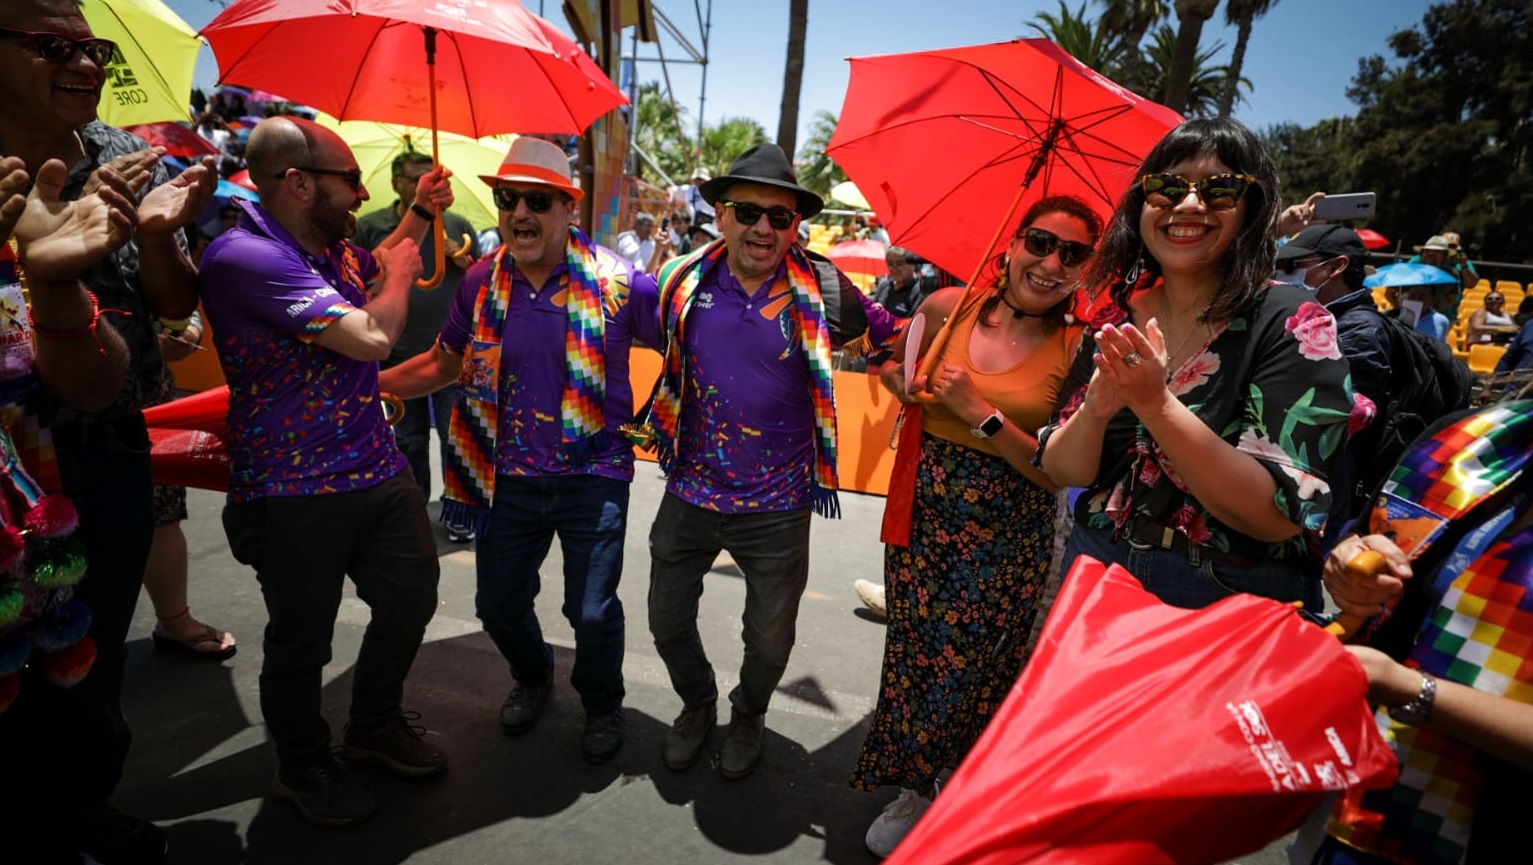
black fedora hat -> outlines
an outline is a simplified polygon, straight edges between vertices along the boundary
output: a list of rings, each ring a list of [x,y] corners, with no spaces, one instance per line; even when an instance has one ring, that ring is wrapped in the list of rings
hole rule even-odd
[[[803,219],[812,218],[823,209],[824,202],[822,198],[809,190],[799,186],[790,162],[781,148],[775,144],[768,142],[753,146],[738,157],[731,165],[727,173],[701,184],[699,190],[706,202],[713,205],[731,185],[744,182],[756,183],[781,188],[793,192],[797,200],[797,209]]]

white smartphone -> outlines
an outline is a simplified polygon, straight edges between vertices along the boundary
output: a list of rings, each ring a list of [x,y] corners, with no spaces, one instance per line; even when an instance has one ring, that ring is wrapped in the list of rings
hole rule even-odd
[[[1314,204],[1314,215],[1315,219],[1334,220],[1362,219],[1374,216],[1376,204],[1376,194],[1373,192],[1327,195]]]

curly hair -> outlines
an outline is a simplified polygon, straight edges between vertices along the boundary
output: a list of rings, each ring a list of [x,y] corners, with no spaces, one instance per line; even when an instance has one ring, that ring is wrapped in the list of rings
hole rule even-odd
[[[1214,321],[1231,319],[1266,287],[1275,263],[1274,237],[1281,206],[1281,192],[1276,166],[1264,143],[1247,126],[1228,118],[1190,119],[1169,132],[1149,153],[1135,174],[1135,180],[1121,197],[1082,282],[1099,290],[1106,286],[1115,304],[1127,311],[1130,297],[1137,287],[1150,284],[1160,276],[1160,264],[1147,254],[1139,228],[1146,197],[1137,179],[1144,174],[1157,173],[1179,163],[1211,155],[1234,171],[1257,178],[1244,197],[1245,215],[1240,231],[1217,265],[1224,284],[1203,318]],[[1142,256],[1143,275],[1132,285],[1125,278]]]
[[[1059,213],[1079,219],[1086,227],[1093,246],[1097,243],[1103,229],[1101,218],[1089,205],[1079,198],[1067,195],[1054,195],[1041,198],[1027,210],[1012,235],[1013,239],[1020,236],[1039,219],[1048,214]],[[991,257],[982,272],[984,281],[991,281],[995,290],[982,302],[978,319],[988,326],[995,326],[992,317],[1000,304],[1002,295],[1009,287],[1009,279],[1007,253],[1003,251]],[[1074,305],[1075,291],[1071,292],[1046,312],[1042,321],[1046,333],[1051,333],[1067,323],[1069,314]]]

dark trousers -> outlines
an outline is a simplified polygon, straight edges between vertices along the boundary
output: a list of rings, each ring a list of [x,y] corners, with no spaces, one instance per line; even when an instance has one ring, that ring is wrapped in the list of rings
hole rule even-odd
[[[796,615],[807,582],[811,511],[807,508],[767,513],[725,514],[695,506],[667,493],[661,502],[650,536],[652,563],[648,602],[650,628],[675,690],[688,708],[718,699],[715,679],[696,625],[704,577],[721,551],[728,551],[743,573],[747,592],[742,620],[744,648],[739,684],[729,695],[732,706],[744,714],[763,714],[786,667],[796,636]]]
[[[436,606],[439,569],[433,534],[420,492],[410,474],[402,472],[384,483],[363,490],[327,495],[273,497],[226,505],[222,519],[234,558],[255,568],[269,616],[263,639],[264,660],[259,682],[262,714],[283,765],[298,766],[324,757],[330,742],[330,728],[321,713],[322,668],[330,661],[333,631],[346,577],[352,578],[358,596],[372,611],[355,664],[350,720],[371,725],[399,715],[403,685]]]
[[[425,499],[429,502],[432,496],[432,488],[429,456],[430,450],[430,434],[433,428],[437,430],[444,452],[449,419],[457,393],[455,384],[427,396],[404,401],[405,410],[403,415],[393,427],[397,446],[406,456],[411,472]],[[447,463],[443,454],[443,464]]]
[[[533,607],[541,584],[539,569],[557,535],[564,564],[564,598],[562,612],[577,636],[572,682],[588,715],[597,716],[619,711],[623,699],[624,613],[617,591],[622,569],[630,486],[628,482],[588,475],[529,477],[497,476],[489,532],[479,538],[476,553],[476,611],[486,630],[509,663],[513,678],[525,685],[547,684],[553,672],[552,655]]]

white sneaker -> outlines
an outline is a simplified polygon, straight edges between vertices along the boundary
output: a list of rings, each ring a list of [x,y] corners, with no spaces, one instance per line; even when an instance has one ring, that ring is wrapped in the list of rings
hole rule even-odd
[[[860,579],[854,582],[854,587],[861,601],[869,608],[880,615],[887,616],[885,597],[885,586],[880,583],[875,583]]]
[[[918,794],[914,790],[902,788],[899,797],[889,804],[870,826],[865,837],[865,845],[873,853],[881,858],[889,856],[931,805],[931,800]]]

